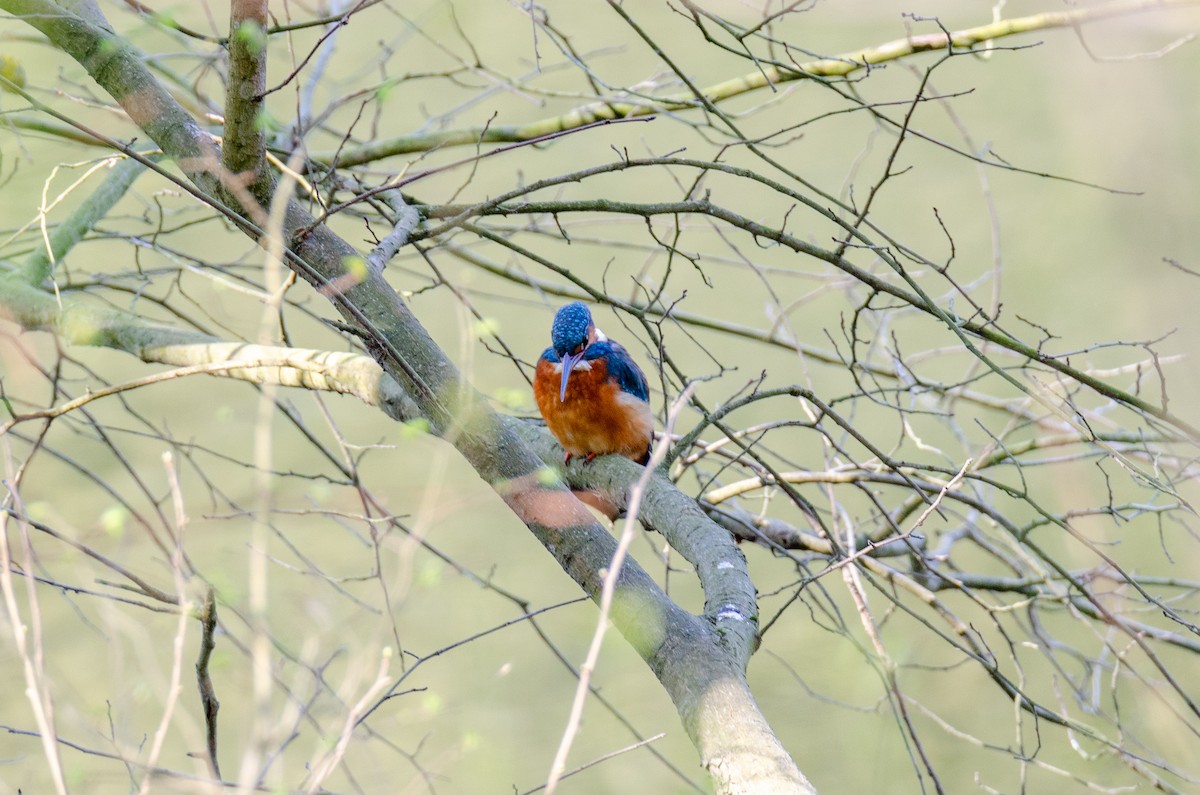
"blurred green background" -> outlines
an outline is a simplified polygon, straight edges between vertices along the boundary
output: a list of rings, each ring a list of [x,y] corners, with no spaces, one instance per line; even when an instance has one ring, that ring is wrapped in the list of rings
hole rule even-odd
[[[955,273],[987,300],[998,249],[1004,310],[1052,330],[1057,353],[1111,341],[1165,340],[1172,410],[1195,421],[1200,380],[1190,354],[1200,331],[1195,277],[1164,264],[1165,257],[1200,272],[1199,189],[1200,47],[1189,43],[1161,57],[1142,57],[1200,29],[1200,8],[1113,19],[1076,33],[1058,29],[1005,40],[989,59],[965,54],[937,68],[932,89],[953,99],[954,118],[934,104],[918,107],[913,126],[960,148],[989,149],[1012,164],[1129,193],[978,166],[944,149],[910,138],[896,164],[905,167],[874,204],[875,223],[936,260],[950,253],[933,208],[954,237]],[[376,674],[384,646],[424,656],[534,610],[577,598],[578,590],[450,446],[396,427],[348,398],[280,393],[322,443],[360,458],[363,481],[414,534],[387,532],[379,542],[381,576],[357,491],[329,480],[331,469],[290,421],[274,419],[275,490],[269,620],[276,658],[272,787],[296,787]],[[245,385],[192,377],[89,405],[122,457],[83,424],[57,421],[24,477],[21,494],[30,514],[169,588],[168,562],[102,482],[149,514],[171,511],[161,454],[173,443],[187,501],[187,554],[219,593],[230,636],[220,636],[214,661],[224,774],[235,778],[252,711],[245,624],[257,394]],[[555,654],[581,662],[597,615],[587,602],[556,608],[537,619],[552,647],[523,621],[424,662],[376,716],[327,785],[339,792],[524,792],[544,782],[576,683]],[[579,105],[580,77],[515,3],[479,2],[385,4],[341,31],[317,104],[379,82],[386,49],[388,76],[455,69],[457,57],[488,65],[448,79],[407,79],[370,106],[355,131],[368,139],[443,128],[530,123]],[[805,774],[824,792],[920,792],[913,761],[856,623],[851,641],[793,607],[771,630],[749,673],[764,711]],[[46,586],[38,597],[59,735],[88,748],[144,760],[168,691],[176,617]],[[952,729],[920,713],[925,744],[948,791],[1083,792],[1081,780],[1013,761],[1024,752],[1101,783],[1146,787],[1112,756],[1077,754],[1065,732],[1016,720],[999,691],[932,642],[910,616],[887,617],[888,651],[906,670],[907,694],[941,716]],[[262,307],[251,295],[183,268],[184,256],[129,246],[127,235],[152,235],[160,208],[173,224],[203,217],[172,185],[146,174],[96,235],[67,258],[68,281],[123,284],[125,307],[169,317],[137,292],[139,267],[149,295],[165,295],[223,336],[255,338]],[[668,291],[689,311],[764,329],[773,321],[768,282],[799,337],[823,348],[850,311],[847,293],[819,264],[744,241],[704,267],[709,287],[684,263],[675,263]],[[606,127],[420,181],[411,191],[428,202],[472,201],[542,178],[630,154],[711,157],[717,147],[695,125],[699,113]],[[937,27],[902,15],[909,11],[956,29],[990,22],[991,3],[823,2],[783,25],[788,42],[827,55]],[[478,324],[447,289],[432,289],[420,258],[405,252],[389,270],[428,329],[480,389],[517,414],[535,411],[524,381],[510,361],[485,349]],[[37,135],[0,130],[0,224],[6,232],[0,256],[16,262],[37,238],[15,232],[83,171],[52,166],[89,161],[102,153]],[[806,125],[775,156],[830,194],[860,199],[877,177],[895,139],[859,112]],[[705,779],[671,704],[645,666],[614,632],[593,680],[614,706],[673,765],[697,783]],[[663,66],[604,3],[550,2],[544,8],[606,86],[651,79]],[[132,128],[86,99],[97,90],[77,65],[38,42],[29,27],[3,19],[0,48],[20,58],[38,98],[126,140]],[[541,252],[620,298],[634,295],[632,276],[663,265],[643,251],[587,242],[589,236],[619,242],[645,235],[641,220],[575,222],[572,245],[544,239]],[[464,264],[446,274],[526,363],[544,347],[557,298],[537,296]],[[676,5],[625,5],[700,86],[752,71],[745,61],[711,52]],[[839,376],[800,365],[794,356],[711,333],[702,344],[737,372],[702,387],[714,402],[766,369],[770,385],[810,379],[819,395]],[[566,780],[561,792],[688,792],[680,776],[642,748]],[[795,83],[731,101],[752,136],[845,107],[816,86]],[[52,340],[4,325],[0,347],[5,393],[40,406],[58,402],[37,369],[57,362]],[[160,765],[203,777],[203,728],[191,674],[198,638],[190,624],[184,648],[182,690]],[[112,2],[102,6],[116,27],[221,102],[215,74],[173,37]],[[170,247],[254,280],[262,258],[249,242],[210,221],[171,235]],[[35,537],[38,575],[110,594],[113,575],[69,547]],[[38,741],[10,734],[0,750],[0,790],[51,791]],[[112,351],[71,349],[65,370],[76,395],[95,383],[89,369],[116,383],[153,369]],[[27,730],[34,727],[8,620],[0,653],[0,724]],[[593,699],[570,759],[578,765],[634,742],[629,730]],[[67,780],[80,792],[126,792],[131,775],[121,763],[62,748]],[[631,172],[589,181],[569,195],[634,200],[678,198],[677,184]],[[1124,716],[1164,758],[1195,758],[1196,737],[1157,726],[1164,703],[1137,703]],[[856,87],[867,101],[904,102],[935,54],[878,69]],[[747,548],[765,616],[773,616],[790,596],[797,572],[761,549]],[[1054,510],[1103,502],[1104,479],[1086,469],[1038,486]],[[698,610],[701,598],[689,573],[657,561],[662,539],[647,537],[633,552],[685,606]],[[713,178],[714,199],[776,225],[789,209],[772,196]],[[221,34],[224,4],[151,4],[199,30]],[[328,328],[296,309],[288,331],[298,346],[340,347]],[[463,148],[375,163],[379,175],[454,161],[472,152]],[[1054,703],[1056,672],[1033,664],[1024,671],[1032,690]],[[605,315],[606,327],[650,369],[645,341]],[[714,369],[700,348],[674,337],[681,361],[697,375]],[[702,6],[745,23],[761,12],[747,4],[713,2]],[[290,296],[313,316],[331,316],[323,300],[301,285]],[[281,39],[272,46],[272,84],[287,75],[293,58]],[[826,246],[831,232],[798,213],[789,227]],[[1133,359],[1128,349],[1080,355],[1091,366],[1117,366]],[[9,468],[29,456],[30,444],[12,436],[0,440]],[[367,250],[369,234],[358,219],[341,218],[336,228]],[[815,441],[799,435],[795,459],[822,467]],[[270,108],[284,122],[295,114],[295,93],[282,91]],[[1012,2],[1005,17],[1061,9],[1054,3]],[[328,120],[331,131],[347,126],[359,107],[349,101]],[[743,254],[774,273],[759,282],[736,262]],[[194,791],[196,783],[158,778],[153,791]],[[338,136],[321,131],[309,143],[315,150],[336,147]],[[306,52],[320,34],[307,30],[295,36],[296,53]],[[1178,576],[1200,577],[1195,557],[1183,556]],[[48,216],[60,221],[78,201],[70,196]],[[950,335],[925,332],[925,345],[950,345]],[[822,581],[845,610],[836,575]],[[716,237],[694,222],[690,243]],[[6,94],[0,111],[22,106]]]

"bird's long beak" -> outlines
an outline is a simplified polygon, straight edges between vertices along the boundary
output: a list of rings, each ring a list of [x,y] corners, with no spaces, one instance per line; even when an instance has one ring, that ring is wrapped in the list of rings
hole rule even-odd
[[[564,402],[570,375],[573,368],[582,358],[584,354],[581,350],[578,354],[566,354],[562,356],[562,363],[560,389],[560,402]]]

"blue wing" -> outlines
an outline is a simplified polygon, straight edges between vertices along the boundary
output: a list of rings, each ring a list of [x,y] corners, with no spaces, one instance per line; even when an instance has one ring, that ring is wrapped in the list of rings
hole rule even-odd
[[[553,347],[549,347],[541,354],[540,358],[551,363],[559,363],[561,360]]]
[[[589,360],[605,357],[609,377],[615,379],[622,391],[629,393],[643,401],[649,402],[648,384],[645,375],[624,347],[617,343],[607,340],[595,342],[587,348],[584,358]]]

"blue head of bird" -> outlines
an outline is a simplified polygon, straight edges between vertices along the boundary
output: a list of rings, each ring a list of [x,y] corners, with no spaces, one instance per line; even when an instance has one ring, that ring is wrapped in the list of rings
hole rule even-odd
[[[603,338],[594,325],[591,314],[586,305],[580,302],[574,302],[561,307],[556,314],[551,329],[552,345],[561,362],[560,402],[564,401],[571,371],[583,358],[589,344]]]

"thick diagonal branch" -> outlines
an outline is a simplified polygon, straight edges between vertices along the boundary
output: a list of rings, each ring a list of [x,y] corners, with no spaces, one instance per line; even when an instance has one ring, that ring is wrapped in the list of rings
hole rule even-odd
[[[347,265],[359,259],[356,250],[293,202],[289,202],[281,224],[288,265],[330,301],[348,322],[361,329],[373,356],[410,396],[437,433],[453,443],[484,480],[492,486],[573,579],[593,598],[600,592],[600,573],[612,558],[615,540],[558,481],[546,484],[540,460],[503,420],[472,390],[408,308],[377,272],[355,273]],[[674,604],[639,566],[629,561],[623,568],[611,619],[654,671],[678,707],[683,722],[722,791],[761,792],[785,791],[806,792],[812,789],[761,716],[745,681],[744,668],[757,617],[750,610],[720,610],[704,618],[694,617]],[[0,8],[20,16],[82,65],[205,194],[246,214],[240,228],[258,240],[263,234],[238,183],[223,166],[220,148],[147,71],[142,56],[108,29],[74,15],[49,0],[0,0]],[[273,191],[266,176],[253,185],[256,200]],[[743,579],[742,592],[754,593],[743,562],[734,572]],[[734,549],[726,535],[716,543]]]

